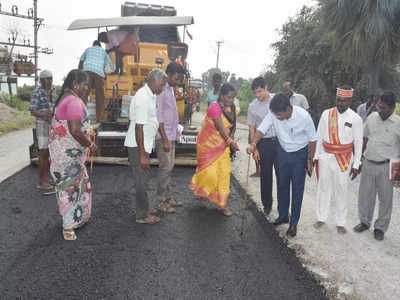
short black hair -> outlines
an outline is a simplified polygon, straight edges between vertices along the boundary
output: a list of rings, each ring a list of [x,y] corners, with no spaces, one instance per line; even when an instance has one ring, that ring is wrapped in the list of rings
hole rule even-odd
[[[97,40],[95,40],[92,45],[93,46],[101,46],[100,42]]]
[[[252,81],[251,87],[253,91],[254,90],[257,88],[265,88],[267,85],[266,80],[262,77],[261,76],[256,78]]]
[[[390,91],[386,91],[388,92],[385,92],[381,95],[380,100],[391,108],[394,108],[396,105],[396,95],[392,92]]]
[[[173,62],[169,63],[166,69],[166,73],[169,75],[172,75],[177,73],[180,74],[184,74],[184,70],[182,66],[176,62]]]
[[[292,107],[292,106],[288,97],[282,93],[277,93],[272,99],[270,104],[270,108],[272,112],[276,114],[277,113],[284,112],[286,111],[288,107]]]
[[[220,73],[214,73],[212,77],[212,80],[213,82],[217,80],[221,80],[222,82],[222,77]]]

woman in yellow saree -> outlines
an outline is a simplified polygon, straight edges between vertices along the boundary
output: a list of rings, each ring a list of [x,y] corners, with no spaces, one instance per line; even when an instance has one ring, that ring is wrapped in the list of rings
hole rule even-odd
[[[235,112],[233,102],[235,95],[235,90],[233,86],[229,84],[224,84],[221,88],[218,101],[210,104],[197,139],[197,156],[198,166],[189,186],[196,196],[200,197],[202,203],[204,204],[205,198],[207,198],[218,206],[217,210],[226,216],[231,216],[232,212],[226,208],[226,206],[230,191],[230,174],[231,170],[230,149],[237,152],[239,149],[233,139],[233,135],[236,119],[233,112]]]

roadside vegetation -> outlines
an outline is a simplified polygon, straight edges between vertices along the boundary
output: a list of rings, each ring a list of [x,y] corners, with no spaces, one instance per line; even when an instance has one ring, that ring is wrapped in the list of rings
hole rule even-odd
[[[23,101],[19,96],[4,94],[0,94],[0,135],[8,133],[15,130],[32,127],[35,122],[35,118],[30,115],[29,108],[29,102]]]

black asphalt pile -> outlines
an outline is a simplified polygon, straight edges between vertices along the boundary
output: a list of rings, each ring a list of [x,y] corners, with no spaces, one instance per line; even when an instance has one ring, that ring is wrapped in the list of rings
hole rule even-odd
[[[297,299],[326,299],[324,290],[302,266],[292,251],[287,248],[274,229],[252,205],[246,212],[241,209],[244,192],[233,178],[229,206],[235,212],[231,219],[220,215],[212,208],[202,208],[187,187],[194,170],[190,168],[178,168],[174,170],[175,197],[185,203],[175,214],[161,215],[162,221],[155,225],[141,225],[135,223],[134,192],[131,170],[127,167],[117,166],[95,166],[91,179],[93,186],[93,214],[89,223],[77,232],[78,240],[73,242],[63,241],[61,231],[61,218],[58,214],[55,196],[43,196],[35,189],[38,174],[37,167],[28,167],[0,184],[0,299]]]

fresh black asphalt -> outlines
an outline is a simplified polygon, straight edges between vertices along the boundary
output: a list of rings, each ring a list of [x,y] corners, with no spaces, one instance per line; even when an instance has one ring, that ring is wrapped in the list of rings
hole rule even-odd
[[[129,168],[122,166],[104,166],[96,165],[91,176],[93,191],[93,214],[89,223],[77,232],[78,240],[73,242],[63,241],[61,231],[61,218],[58,213],[55,196],[43,196],[36,189],[38,171],[36,167],[28,167],[0,184],[0,299],[211,299],[327,299],[324,290],[302,266],[292,250],[288,249],[274,229],[253,206],[244,212],[241,208],[244,192],[233,177],[229,205],[235,215],[230,218],[220,215],[212,208],[202,208],[187,186],[195,169],[189,168],[176,168],[173,173],[175,186],[174,191],[176,198],[185,203],[175,214],[161,215],[162,221],[155,225],[140,225],[135,223],[133,176]],[[156,175],[156,168],[151,171]],[[154,181],[151,185],[154,192]]]

